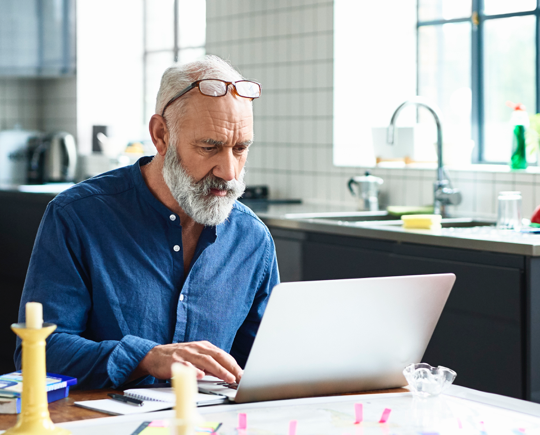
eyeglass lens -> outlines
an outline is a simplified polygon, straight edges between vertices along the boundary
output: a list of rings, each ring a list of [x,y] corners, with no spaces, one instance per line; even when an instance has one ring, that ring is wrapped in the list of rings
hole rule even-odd
[[[199,83],[199,89],[204,95],[216,97],[225,95],[227,92],[227,87],[226,83],[219,80],[213,80],[204,80]],[[237,93],[242,97],[251,98],[256,98],[260,96],[260,89],[258,84],[248,81],[240,81],[235,83]]]
[[[217,97],[225,95],[227,91],[227,86],[224,82],[216,80],[204,80],[199,83],[199,89],[204,95]]]
[[[258,84],[248,81],[240,81],[236,83],[236,87],[237,93],[241,96],[251,98],[256,98],[260,96],[260,88]]]

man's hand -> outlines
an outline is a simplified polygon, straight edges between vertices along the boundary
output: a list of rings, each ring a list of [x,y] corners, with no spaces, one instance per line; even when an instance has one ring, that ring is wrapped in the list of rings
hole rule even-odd
[[[163,345],[159,345],[150,350],[140,363],[133,373],[130,379],[135,379],[148,374],[158,379],[168,379],[172,376],[171,369],[171,365],[176,362],[182,363],[188,366],[192,366],[196,369],[197,375],[197,379],[201,379],[205,375],[211,375],[223,380],[228,383],[239,382],[241,378],[243,371],[232,356],[207,341],[200,341],[196,342],[180,343]]]

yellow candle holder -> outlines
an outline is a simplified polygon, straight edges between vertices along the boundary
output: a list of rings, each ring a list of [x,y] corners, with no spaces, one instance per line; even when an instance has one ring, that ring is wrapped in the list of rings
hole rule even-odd
[[[56,427],[52,423],[48,409],[46,386],[46,375],[45,340],[56,328],[56,324],[44,323],[41,329],[28,329],[25,324],[14,324],[10,327],[22,340],[22,363],[23,383],[21,411],[15,426],[7,430],[3,435],[40,435],[44,434],[67,435],[72,433],[68,430]]]

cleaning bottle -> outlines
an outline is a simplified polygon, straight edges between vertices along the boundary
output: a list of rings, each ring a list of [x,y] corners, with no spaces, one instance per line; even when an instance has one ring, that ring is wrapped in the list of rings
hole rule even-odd
[[[513,127],[513,139],[512,152],[510,166],[512,170],[527,169],[526,147],[525,132],[529,125],[529,118],[524,105],[520,103],[515,104],[509,101],[506,104],[513,109],[513,111],[510,122]]]

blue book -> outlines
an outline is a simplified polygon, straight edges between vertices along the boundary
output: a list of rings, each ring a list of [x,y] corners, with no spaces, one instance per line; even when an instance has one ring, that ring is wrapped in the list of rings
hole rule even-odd
[[[21,371],[18,371],[0,376],[0,414],[19,414],[21,410],[22,376]],[[53,402],[68,397],[69,393],[69,388],[77,383],[77,379],[71,377],[50,373],[46,373],[46,387],[48,403]]]

